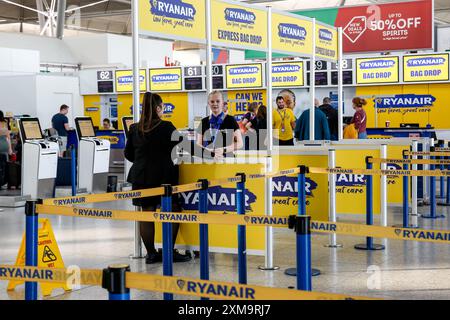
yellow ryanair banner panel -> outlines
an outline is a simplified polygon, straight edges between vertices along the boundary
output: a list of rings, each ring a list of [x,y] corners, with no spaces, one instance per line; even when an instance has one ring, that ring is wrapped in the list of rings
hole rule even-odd
[[[399,57],[380,57],[374,58],[368,58],[356,59],[357,84],[364,84],[387,83],[395,83],[399,82]]]
[[[178,129],[187,128],[188,126],[189,115],[188,114],[188,92],[172,92],[170,93],[161,93],[161,97],[164,104],[164,108],[162,116],[161,115],[162,120],[168,121],[172,122],[174,126]]]
[[[432,54],[430,55],[403,56],[403,78],[404,82],[418,82],[449,81],[449,54]]]
[[[233,90],[225,93],[225,98],[228,103],[228,111],[230,115],[234,116],[237,121],[241,121],[247,110],[250,103],[257,102],[258,106],[263,105],[267,105],[266,98],[266,90]]]
[[[119,70],[115,72],[116,91],[119,92],[132,92],[133,90],[133,74],[132,70]],[[140,91],[145,91],[147,90],[146,81],[146,70],[141,69],[140,72],[139,80],[140,84]]]
[[[182,40],[200,43],[205,43],[206,35],[205,4],[205,0],[139,0],[139,34],[154,36],[162,38],[177,40]]]
[[[214,44],[245,49],[258,49],[263,51],[267,51],[267,12],[262,9],[256,9],[245,6],[237,5],[231,2],[224,2],[217,0],[212,0],[211,5],[211,12],[213,16],[212,21],[212,40]]]
[[[315,36],[316,38],[316,57],[332,60],[338,60],[338,36],[337,32],[335,28],[319,24],[316,24]]]
[[[304,86],[304,65],[302,61],[291,61],[293,62],[272,63],[272,87],[287,87]]]
[[[287,15],[272,13],[272,46],[274,52],[287,53],[291,53],[297,55],[302,54],[310,56],[313,50],[312,40],[314,35],[313,32],[313,26],[312,21],[297,18]]]
[[[262,77],[262,64],[258,64],[238,65],[226,65],[226,88],[229,89],[252,88],[259,88],[263,86]]]
[[[180,67],[175,68],[169,68],[149,69],[149,83],[150,91],[182,91],[182,76]]]

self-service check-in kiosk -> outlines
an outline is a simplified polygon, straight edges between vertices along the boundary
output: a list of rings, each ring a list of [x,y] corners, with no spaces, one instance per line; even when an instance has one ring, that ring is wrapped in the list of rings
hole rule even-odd
[[[123,129],[124,127],[125,138],[127,141],[129,132],[130,127],[134,122],[133,117],[123,117],[122,119]],[[125,159],[124,164],[124,184],[126,184],[127,179],[132,163]]]
[[[77,117],[75,120],[76,129],[79,142],[78,147],[78,188],[85,189],[89,193],[106,193],[109,168],[110,148],[110,141],[96,138],[92,120],[90,117]]]
[[[20,118],[19,123],[20,133],[23,144],[22,164],[21,168],[22,172],[22,184],[21,188],[23,197],[29,195],[33,199],[42,198],[40,199],[52,198],[54,193],[55,180],[57,175],[57,170],[59,147],[57,143],[44,140],[38,118]]]

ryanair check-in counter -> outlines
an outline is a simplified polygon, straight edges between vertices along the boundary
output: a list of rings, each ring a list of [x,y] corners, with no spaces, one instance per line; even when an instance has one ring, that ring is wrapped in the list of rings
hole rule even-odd
[[[22,173],[22,196],[29,196],[33,199],[39,199],[52,198],[54,194],[55,181],[57,172],[57,167],[59,152],[59,148],[58,144],[44,139],[38,118],[22,118],[17,121],[19,121],[20,135],[23,142],[22,151],[22,165],[21,169]]]
[[[109,169],[110,149],[110,144],[109,140],[99,139],[96,137],[91,117],[76,117],[75,122],[78,139],[78,189],[85,189],[89,193],[102,193],[106,192]]]

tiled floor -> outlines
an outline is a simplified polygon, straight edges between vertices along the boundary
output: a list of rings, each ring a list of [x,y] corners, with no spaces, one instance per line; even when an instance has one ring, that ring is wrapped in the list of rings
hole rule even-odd
[[[314,235],[312,243],[313,257],[313,267],[321,269],[322,275],[313,278],[313,290],[392,299],[450,299],[450,245],[377,239],[374,242],[386,244],[386,250],[369,252],[354,250],[354,244],[365,242],[364,238],[348,236],[338,236],[338,242],[343,244],[343,248],[329,248],[324,246],[328,241],[328,235]],[[132,222],[85,219],[51,216],[51,222],[66,266],[77,265],[83,268],[103,268],[112,263],[129,263],[132,271],[157,274],[162,274],[162,264],[146,265],[143,259],[131,260],[127,257],[132,253],[134,228]],[[281,270],[273,271],[260,271],[257,266],[264,264],[264,257],[256,256],[248,256],[248,283],[285,288],[295,286],[295,277],[286,276],[283,270],[295,264],[295,236],[292,230],[274,229],[274,262]],[[0,241],[1,245],[0,264],[14,264],[24,227],[24,217],[23,208],[7,209],[0,213]],[[211,254],[211,280],[216,280],[237,282],[237,256],[229,254]],[[60,290],[54,291],[52,296],[45,299],[107,299],[106,291],[98,287],[83,287],[67,294]],[[192,277],[199,277],[199,260],[194,260],[187,263],[174,263],[174,274]],[[434,220],[419,218],[420,227],[434,229],[450,229],[449,218]],[[6,292],[7,281],[0,281],[0,299],[23,299],[23,286],[12,292]],[[132,299],[161,299],[162,295],[158,293],[132,290]],[[401,224],[401,208],[389,208],[389,224]],[[127,202],[115,202],[96,206],[105,208],[132,209]],[[339,221],[364,222],[365,215],[353,216],[341,216]],[[450,215],[450,208],[438,207],[438,212]],[[419,212],[426,212],[430,207],[419,207]],[[174,296],[179,299],[194,299],[190,297]]]

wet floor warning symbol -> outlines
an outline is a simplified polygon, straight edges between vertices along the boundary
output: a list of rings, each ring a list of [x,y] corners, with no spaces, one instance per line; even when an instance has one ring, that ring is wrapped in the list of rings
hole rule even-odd
[[[43,251],[42,262],[47,263],[52,262],[57,260],[57,258],[56,256],[48,246],[45,246]]]

